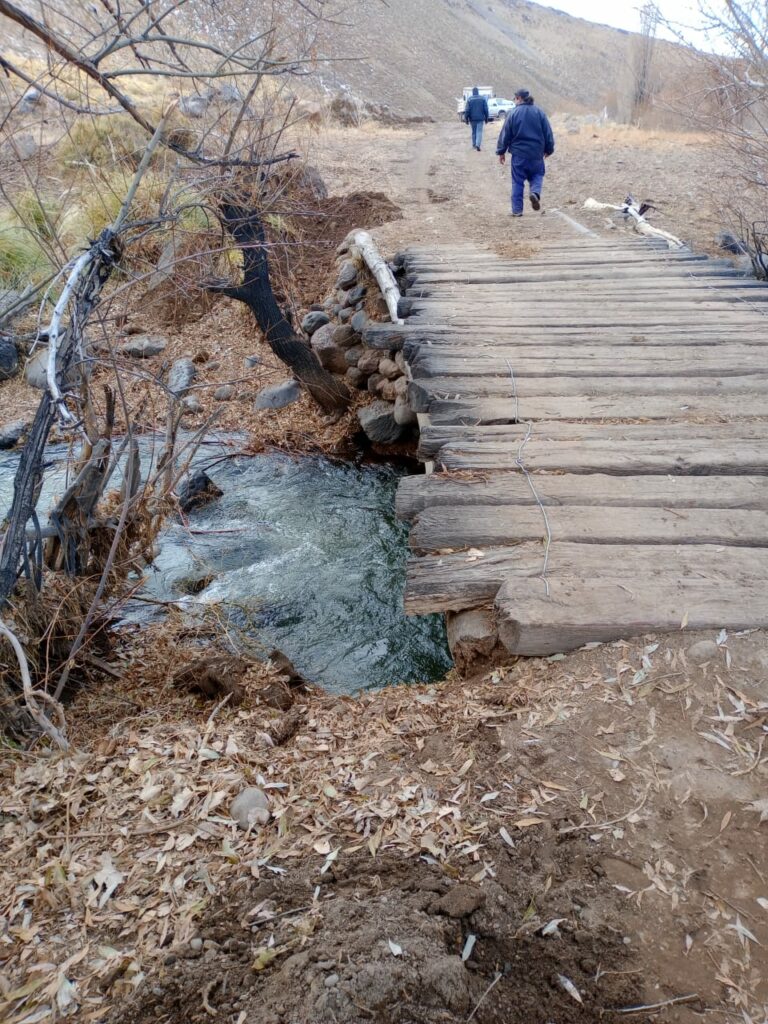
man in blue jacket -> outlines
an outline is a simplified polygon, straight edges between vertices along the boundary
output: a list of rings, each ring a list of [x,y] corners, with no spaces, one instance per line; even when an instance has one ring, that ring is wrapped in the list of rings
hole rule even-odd
[[[471,126],[473,148],[479,152],[481,149],[484,125],[489,121],[489,111],[487,99],[479,94],[479,87],[474,87],[472,93],[465,105],[464,116],[464,121]]]
[[[500,164],[505,164],[506,153],[511,152],[512,200],[512,216],[519,217],[523,215],[524,193],[525,182],[529,182],[529,198],[532,208],[537,212],[541,206],[541,194],[545,170],[545,159],[554,152],[554,138],[550,123],[544,112],[534,104],[533,98],[527,90],[520,89],[514,95],[515,107],[508,115],[498,141],[496,149]]]

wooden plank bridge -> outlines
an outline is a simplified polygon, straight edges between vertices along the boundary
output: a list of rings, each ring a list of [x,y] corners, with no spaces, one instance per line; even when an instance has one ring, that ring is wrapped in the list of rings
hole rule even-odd
[[[405,326],[371,325],[365,340],[382,348],[402,347],[411,380],[408,396],[421,414],[420,456],[434,472],[401,481],[397,511],[413,523],[405,600],[409,613],[458,612],[481,608],[467,628],[481,646],[499,642],[516,654],[548,654],[584,644],[648,632],[698,628],[737,629],[768,626],[768,287],[738,273],[730,264],[643,240],[586,238],[545,242],[530,260],[505,259],[473,245],[413,249],[405,255]]]

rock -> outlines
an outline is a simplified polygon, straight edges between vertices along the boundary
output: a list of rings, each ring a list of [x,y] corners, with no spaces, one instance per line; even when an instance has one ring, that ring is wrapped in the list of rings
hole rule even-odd
[[[198,952],[202,951],[203,947],[203,939],[199,937],[195,937],[190,940],[189,945],[194,952]]]
[[[350,304],[356,304],[365,298],[367,291],[366,285],[358,285],[349,292],[349,298]]]
[[[339,92],[333,98],[329,106],[329,110],[332,117],[342,125],[347,126],[358,126],[361,119],[361,106],[357,100],[346,92]]]
[[[0,426],[0,450],[8,450],[14,448],[18,443],[28,428],[29,424],[23,420],[16,420]]]
[[[163,337],[159,335],[147,334],[140,334],[132,337],[121,345],[120,350],[122,354],[135,358],[151,358],[163,352],[167,345],[167,340]]]
[[[236,85],[226,83],[219,86],[215,91],[215,100],[220,103],[227,105],[234,105],[242,102],[242,94]]]
[[[331,373],[340,374],[345,374],[348,366],[345,356],[345,351],[333,342],[334,325],[327,323],[312,335],[311,346],[316,353],[322,366]]]
[[[217,388],[213,393],[213,399],[220,402],[229,401],[235,396],[235,387],[231,384],[225,384]]]
[[[401,375],[401,372],[395,361],[388,357],[385,357],[379,361],[378,370],[383,376],[390,380],[393,380]]]
[[[183,481],[178,490],[179,505],[183,512],[187,512],[223,495],[223,491],[214,483],[204,470],[196,470]]]
[[[0,381],[13,378],[18,372],[19,366],[18,352],[14,343],[8,338],[0,336]]]
[[[11,144],[18,159],[22,161],[31,159],[37,154],[39,147],[37,140],[31,133],[20,133],[12,137]]]
[[[729,252],[736,255],[747,253],[748,249],[744,242],[736,238],[731,232],[723,231],[716,236],[715,243],[721,250]]]
[[[357,310],[351,318],[350,323],[353,329],[359,333],[361,333],[365,327],[369,319],[367,313],[363,310]]]
[[[198,414],[202,409],[202,405],[198,397],[194,395],[184,397],[182,404],[183,407],[186,412],[192,414]]]
[[[0,292],[0,320],[7,316],[9,311],[21,298],[21,293],[12,289],[2,289]]]
[[[389,402],[395,402],[397,395],[394,382],[383,378],[382,383],[378,386],[377,391],[383,399]]]
[[[303,319],[301,323],[301,329],[309,338],[321,327],[329,323],[330,319],[326,313],[321,311],[310,311]]]
[[[455,919],[467,917],[484,905],[486,898],[484,891],[477,886],[467,883],[458,883],[436,902],[435,907],[436,911],[449,917]]]
[[[334,343],[340,347],[346,349],[360,342],[356,333],[348,323],[335,327],[332,335]]]
[[[417,416],[408,403],[407,399],[404,395],[396,393],[394,411],[395,422],[404,427],[414,426],[417,422]]]
[[[349,367],[345,374],[345,378],[350,386],[358,390],[366,390],[367,380],[366,375],[360,371],[358,367]]]
[[[358,270],[357,266],[353,260],[345,260],[341,265],[337,279],[336,286],[344,291],[354,288],[357,284]]]
[[[389,403],[382,401],[375,401],[370,405],[358,410],[358,418],[362,428],[366,435],[372,442],[384,444],[393,443],[399,440],[404,430],[394,419],[394,407]]]
[[[386,301],[383,296],[379,295],[373,299],[373,312],[378,316],[385,318],[389,318],[389,308]]]
[[[327,988],[332,988],[338,985],[340,977],[337,973],[331,973],[325,977],[324,982],[324,986]]]
[[[245,367],[251,369],[257,366],[262,364],[262,360],[260,356],[254,354],[244,357],[244,363]]]
[[[196,368],[191,358],[186,357],[178,359],[174,362],[169,373],[168,382],[168,390],[177,397],[182,397],[189,389],[196,377]]]
[[[462,675],[479,664],[487,664],[497,650],[501,651],[495,620],[491,609],[476,608],[468,610],[446,613],[446,620],[448,643],[456,667]]]
[[[359,360],[365,350],[361,343],[346,350],[345,355],[345,359],[348,366],[357,366]]]
[[[702,640],[695,643],[687,649],[686,654],[690,660],[699,665],[717,658],[719,653],[719,647],[714,641],[708,640]]]
[[[44,103],[43,92],[34,87],[30,87],[24,94],[16,110],[22,114],[31,113]]]
[[[362,354],[358,360],[357,367],[364,373],[369,375],[378,372],[379,368],[380,356],[378,352],[374,350],[366,349]]]
[[[301,389],[298,381],[292,379],[265,388],[258,392],[254,405],[254,410],[269,409],[279,409],[287,406],[297,401],[301,396]]]
[[[210,104],[211,100],[209,96],[195,94],[187,97],[182,97],[179,103],[178,108],[181,113],[189,118],[195,119],[199,119],[203,117]]]
[[[406,396],[408,391],[408,379],[404,376],[399,376],[394,382],[396,395],[401,396]]]
[[[367,387],[368,391],[372,393],[378,393],[378,389],[385,380],[377,371],[368,378]]]
[[[339,319],[342,323],[346,323],[351,320],[352,316],[354,315],[354,311],[351,307],[341,308],[336,307],[337,309],[337,315]]]
[[[248,787],[239,793],[230,806],[230,814],[241,829],[247,830],[255,824],[265,824],[270,820],[269,802],[265,793],[257,787]]]
[[[396,364],[400,369],[402,373],[405,373],[406,367],[405,358],[403,352],[400,350],[395,353],[394,360]]]
[[[46,346],[42,346],[37,348],[27,361],[24,371],[24,376],[26,383],[30,386],[39,390],[45,390],[47,386],[47,378],[46,374],[48,358],[48,350]]]

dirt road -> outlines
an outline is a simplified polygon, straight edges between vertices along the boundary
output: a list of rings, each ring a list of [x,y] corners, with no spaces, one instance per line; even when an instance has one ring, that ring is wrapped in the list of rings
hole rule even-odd
[[[626,230],[619,217],[615,228],[607,228],[608,217],[582,210],[584,200],[591,196],[601,201],[620,203],[630,193],[641,199],[653,199],[658,207],[652,222],[707,252],[714,251],[714,237],[723,227],[718,200],[711,189],[719,159],[702,136],[643,131],[626,126],[587,126],[570,135],[563,121],[555,120],[556,152],[548,161],[543,196],[543,213],[535,214],[527,203],[523,219],[510,219],[510,166],[500,167],[494,153],[500,125],[492,122],[486,128],[483,150],[477,154],[470,145],[469,129],[457,120],[416,129],[383,129],[371,124],[357,130],[332,129],[319,138],[312,158],[317,160],[332,193],[369,188],[383,191],[402,208],[404,218],[376,230],[384,248],[397,249],[404,244],[428,241],[449,242],[459,237],[479,242],[504,255],[526,255],[540,238],[575,236],[572,228],[553,212],[559,210],[600,233],[613,234]]]

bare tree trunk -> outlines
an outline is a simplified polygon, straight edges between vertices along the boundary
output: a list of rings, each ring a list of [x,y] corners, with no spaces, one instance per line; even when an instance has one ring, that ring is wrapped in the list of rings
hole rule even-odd
[[[220,219],[243,252],[243,280],[239,286],[212,285],[211,289],[221,292],[246,304],[251,310],[272,351],[291,370],[321,408],[329,414],[339,414],[347,409],[351,399],[345,384],[323,368],[316,355],[306,342],[295,333],[291,324],[284,312],[280,310],[273,292],[270,277],[266,232],[258,211],[223,201],[220,207]]]

